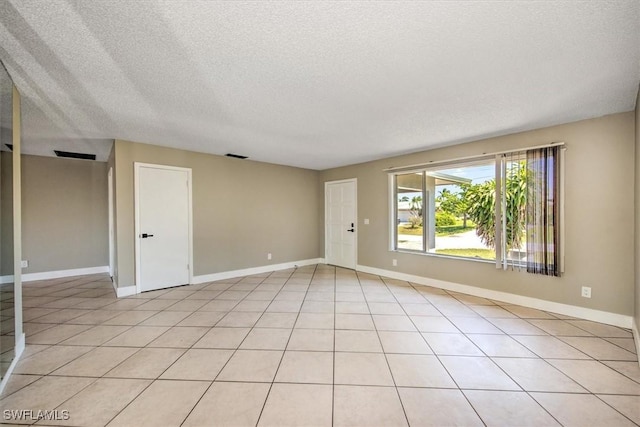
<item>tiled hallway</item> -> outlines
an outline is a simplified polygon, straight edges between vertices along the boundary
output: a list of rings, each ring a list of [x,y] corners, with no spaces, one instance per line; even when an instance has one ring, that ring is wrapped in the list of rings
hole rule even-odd
[[[28,345],[0,401],[5,423],[13,423],[6,410],[65,410],[69,420],[41,420],[36,425],[115,426],[309,425],[313,426],[488,425],[622,426],[640,424],[640,372],[632,336],[629,330],[445,291],[322,265],[152,292],[116,300],[110,280],[104,276],[85,276],[24,284],[24,319]]]

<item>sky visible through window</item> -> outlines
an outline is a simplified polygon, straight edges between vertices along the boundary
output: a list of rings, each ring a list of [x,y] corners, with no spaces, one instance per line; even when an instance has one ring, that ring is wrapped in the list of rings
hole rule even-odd
[[[438,172],[459,177],[471,179],[473,184],[480,184],[495,178],[495,167],[493,163],[489,164],[474,166],[459,167],[450,169],[439,170]],[[437,186],[437,194],[438,196],[443,189],[446,189],[452,193],[460,193],[460,186],[453,184],[449,185],[441,185]]]
[[[467,166],[437,170],[438,173],[471,179],[471,184],[480,184],[495,178],[495,165],[492,163],[473,166]],[[436,186],[436,197],[445,189],[455,194],[459,193],[461,189],[457,184],[449,184],[443,185],[441,184]],[[421,196],[421,192],[412,192],[404,191],[398,193],[398,199],[406,203],[410,200],[415,197]]]

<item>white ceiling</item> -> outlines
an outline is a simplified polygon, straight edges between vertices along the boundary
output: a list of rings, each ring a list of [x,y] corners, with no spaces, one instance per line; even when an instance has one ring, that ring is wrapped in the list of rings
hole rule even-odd
[[[48,155],[53,148],[97,153],[99,159],[106,160],[112,138],[132,140],[214,154],[239,153],[260,161],[317,169],[339,166],[483,138],[632,110],[640,81],[640,0],[597,1],[550,1],[296,2],[130,1],[104,0],[7,0],[0,2],[0,56],[24,96],[24,153]]]

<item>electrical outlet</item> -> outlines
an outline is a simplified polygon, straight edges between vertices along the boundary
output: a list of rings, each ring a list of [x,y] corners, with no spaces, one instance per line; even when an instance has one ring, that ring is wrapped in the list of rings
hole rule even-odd
[[[23,268],[27,268],[29,264],[28,260],[22,260],[21,263],[21,267]]]
[[[267,259],[270,260],[272,259],[272,254],[270,253],[267,254]]]
[[[392,265],[395,266],[397,266],[397,259],[393,259],[392,261]]]
[[[581,290],[581,296],[587,298],[591,298],[591,287],[589,287],[583,286]]]
[[[364,220],[364,224],[366,225],[370,225],[368,224],[370,223],[368,218],[365,218]]]

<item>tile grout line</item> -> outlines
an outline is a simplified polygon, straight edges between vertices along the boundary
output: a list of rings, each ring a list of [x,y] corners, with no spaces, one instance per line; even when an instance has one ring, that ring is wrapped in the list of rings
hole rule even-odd
[[[81,390],[73,395],[71,396],[59,405],[56,407],[59,408],[66,403],[82,392],[97,382],[101,379],[104,378],[104,373],[102,376],[98,377],[88,377],[91,378],[95,378],[94,380]],[[42,377],[44,378],[50,376],[54,376],[56,375],[52,375],[55,371],[77,360],[87,354],[93,351],[98,347],[96,346],[91,350],[66,363],[56,368],[48,374]],[[138,397],[145,390],[154,382],[152,380],[148,385],[141,390],[131,401],[130,403]],[[134,352],[130,357],[139,352],[141,350],[137,350],[139,351]],[[111,418],[105,425],[109,423],[112,419]],[[60,344],[54,344],[54,346],[55,346]],[[118,416],[119,412],[115,415]],[[71,336],[69,339],[72,338]],[[128,330],[131,328],[127,329]],[[108,370],[107,373],[109,372]]]
[[[333,268],[334,273],[333,298],[333,343],[332,366],[332,385],[331,408],[331,426],[333,427],[335,424],[335,417],[336,381],[336,359],[337,349],[336,345],[337,317],[337,299],[338,277],[338,267]],[[357,275],[353,274],[356,276],[357,280]]]
[[[489,356],[486,352],[476,345],[481,352],[502,372],[515,384],[522,389],[519,391],[526,394],[531,399],[546,413],[553,419],[561,425],[562,424],[551,412],[535,399],[533,395],[522,386],[498,364],[493,359],[493,357]],[[518,341],[514,340],[535,355],[538,358],[533,360],[539,359],[543,361],[557,370],[558,369],[552,366],[547,360],[529,348]],[[475,344],[468,336],[468,334],[461,330],[462,335],[466,337],[470,341]],[[506,336],[507,336],[513,339],[511,335],[499,328]],[[535,327],[536,326],[532,324],[525,319],[521,318],[521,319]],[[483,319],[488,321],[486,318],[478,313]],[[460,391],[467,397],[463,390]],[[463,302],[466,307],[468,305]],[[558,371],[564,375],[559,369]],[[519,316],[514,313],[514,315]]]
[[[139,397],[157,381],[161,375],[169,369],[174,364],[186,353],[187,349],[185,349],[182,354],[172,363],[159,374],[156,378],[150,379],[141,379],[144,380],[149,381],[149,384],[145,387],[132,399],[108,421],[105,425],[109,424],[111,422],[131,405]],[[97,379],[108,378],[104,376],[115,369],[140,352],[147,347],[146,345],[143,347],[132,347],[134,348],[138,348],[138,350],[123,360],[100,377]],[[141,320],[138,324],[130,327],[127,331],[131,329],[135,326],[140,326],[139,324],[145,320]],[[163,293],[153,298],[148,301],[152,301],[156,299],[165,293]],[[124,347],[112,346],[118,348],[132,348],[130,347]],[[159,310],[157,314],[161,313],[164,310]],[[154,315],[150,316],[149,318],[156,316]],[[141,306],[147,302],[140,304]],[[165,307],[166,309],[172,305]],[[129,379],[128,377],[123,379]],[[182,300],[178,300],[177,302]]]
[[[87,377],[94,379],[92,381],[80,390],[59,404],[56,408],[60,408],[60,407],[91,386],[101,379],[103,377]],[[44,375],[38,380],[33,383],[35,383],[45,378],[50,376],[55,377],[52,373],[61,368],[77,360],[87,354],[95,350],[98,347],[94,347],[93,349],[86,352],[82,354],[70,361],[54,369],[49,373]],[[59,344],[54,344],[51,346],[55,346]],[[39,421],[35,421],[33,424],[37,423]],[[69,337],[68,339],[73,338]],[[92,328],[86,329],[88,330]]]
[[[440,357],[429,343],[422,333],[419,332],[421,337],[427,345],[432,351],[434,355],[449,377],[453,382],[460,393],[481,422],[486,426],[486,423],[470,400],[446,366],[442,361]],[[418,291],[412,283],[408,282],[409,286],[418,292],[423,298],[431,303],[428,299]],[[436,306],[432,304],[437,311],[446,319],[450,321],[448,317]],[[452,322],[451,322],[454,327],[459,330],[462,335],[466,337],[460,328]],[[419,331],[419,329],[411,317],[407,315],[414,326]],[[383,278],[383,282],[387,287],[389,286]],[[405,308],[400,304],[401,307],[406,314]],[[482,350],[478,348],[483,354]],[[473,342],[472,344],[477,347]]]
[[[298,311],[286,344],[285,345],[277,367],[273,375],[272,381],[271,381],[261,409],[259,414],[256,420],[256,427],[257,427],[263,414],[267,404],[268,399],[276,379],[279,370],[283,360],[292,335],[296,324],[300,316],[300,314],[310,287],[313,282],[313,278],[318,267],[318,265],[316,264],[311,278],[304,297],[301,302],[300,307]],[[287,283],[295,273],[295,270],[294,272],[285,283],[269,305],[270,306],[277,296],[283,290]]]
[[[262,316],[262,313],[256,320],[245,336],[237,346],[226,361],[219,370],[209,385],[189,411],[180,424],[181,427],[184,424],[207,393],[215,383],[217,379],[224,369],[239,350],[242,344],[251,333],[257,323]],[[207,334],[216,327],[217,324],[221,321],[229,314],[234,312],[233,310],[250,295],[252,291],[248,291],[244,297],[238,300],[236,304],[227,311],[224,316],[215,323],[204,335],[194,342],[190,348],[188,349],[168,368],[163,373],[165,372],[186,354],[186,352],[194,348],[195,345]],[[230,289],[234,286],[242,282],[243,279],[251,276],[245,276],[214,297],[212,301],[224,292]],[[255,287],[254,290],[268,278],[273,273],[270,273],[268,277],[263,278]],[[214,350],[225,351],[225,349],[203,349],[206,350]],[[220,302],[223,299],[219,299]]]
[[[391,367],[379,333],[378,326],[375,321],[372,314],[372,320],[374,325],[374,329],[380,345],[382,349],[385,361],[391,377],[397,397],[401,407],[406,421],[408,426],[410,426],[409,418],[403,402]],[[397,298],[390,291],[381,276],[376,276],[381,280],[383,284],[392,295],[397,303]],[[362,289],[365,298],[365,303],[367,306],[369,312],[371,313],[369,302],[367,297],[364,293],[364,289]],[[358,282],[362,288],[362,283],[360,277],[356,271],[356,275]]]
[[[552,414],[536,399],[532,396],[530,392],[526,390],[499,365],[492,359],[494,358],[490,356],[470,339],[469,340],[468,334],[460,329],[461,334],[479,349],[485,356],[489,360],[515,384],[522,389],[518,392],[526,393],[529,397],[531,399],[546,413],[553,419],[560,424],[563,424]],[[523,346],[534,354],[534,355],[538,357],[533,360],[542,360],[553,368],[557,370],[563,375],[566,375],[560,371],[552,365],[544,358],[543,358],[532,350],[525,346]],[[462,393],[481,419],[482,418],[473,405],[464,391],[469,389],[459,388]],[[502,331],[506,336],[510,337],[512,336],[504,331]],[[487,319],[479,313],[477,314],[486,321]],[[501,390],[490,389],[490,391],[499,391]],[[466,307],[468,305],[461,301]],[[448,372],[448,370],[444,364],[443,365]],[[507,391],[514,391],[512,390],[504,390]],[[449,317],[445,315],[446,319]],[[582,387],[582,385],[576,382],[578,384]],[[571,378],[568,375],[567,378]],[[493,324],[490,321],[488,322]],[[515,341],[520,343],[517,340]],[[589,390],[585,388],[585,390]],[[409,285],[413,286],[412,284]]]
[[[104,425],[108,425],[110,423],[122,413],[135,401],[149,388],[157,381],[166,381],[168,380],[161,380],[161,376],[165,373],[173,366],[194,346],[197,341],[192,344],[192,347],[185,348],[180,350],[184,350],[180,356],[178,357],[171,363],[157,376],[151,380],[147,387],[146,387],[134,398],[130,401],[115,415]],[[197,405],[213,384],[215,380],[214,378],[210,383],[185,417],[180,424],[181,425],[183,424]],[[109,372],[116,368],[122,364],[131,357],[132,357],[143,349],[147,349],[158,348],[156,347],[148,347],[149,344],[155,340],[155,339],[150,341],[150,342],[143,347],[137,352],[133,354],[128,358],[124,360],[119,364],[115,367],[110,370]],[[185,381],[184,379],[172,379],[168,381]],[[204,382],[208,382],[208,380],[194,380],[192,381]],[[217,377],[221,371],[225,367],[223,366],[216,376]],[[158,338],[168,331],[166,331],[156,338]],[[226,313],[230,313],[233,307]],[[164,309],[157,312],[159,313],[165,310]],[[215,327],[215,323],[214,326],[208,329],[212,329]],[[214,300],[219,294],[211,300]],[[186,298],[178,301],[182,301],[188,297],[184,297]],[[158,295],[158,297],[164,294],[165,293]],[[228,290],[233,284],[227,288]],[[226,361],[228,362],[232,356]],[[237,282],[236,283],[242,280],[242,278]]]

